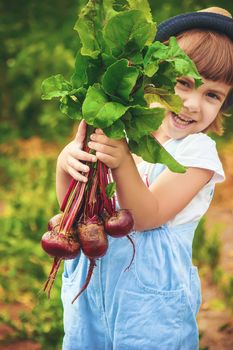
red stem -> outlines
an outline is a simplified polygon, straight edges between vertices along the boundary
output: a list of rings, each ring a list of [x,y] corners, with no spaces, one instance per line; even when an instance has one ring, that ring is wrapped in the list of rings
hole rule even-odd
[[[105,169],[104,174],[104,180],[107,184],[113,182],[113,180],[110,175],[110,169],[105,166],[104,171]],[[113,198],[108,199],[109,203],[109,207],[111,208],[110,212],[111,216],[115,211],[114,200],[114,195]]]
[[[125,270],[125,271],[129,270],[129,269],[131,266],[134,259],[136,250],[135,251],[135,246],[134,242],[130,236],[128,234],[127,237],[131,243],[133,247],[133,253],[130,263],[126,269]]]
[[[104,204],[105,209],[107,210],[110,215],[111,215],[112,211],[111,202],[107,197],[106,192],[106,187],[108,183],[106,175],[106,171],[107,167],[102,163],[100,163],[99,166],[98,171],[99,169],[99,175],[100,189]]]
[[[65,208],[69,197],[77,182],[77,181],[72,178],[72,179],[69,186],[68,190],[63,200],[62,204],[60,208],[61,211],[64,211]]]
[[[99,178],[98,173],[98,163],[97,166],[97,170],[95,171],[94,178],[93,178],[91,190],[89,192],[89,198],[87,199],[88,205],[88,210],[87,215],[88,217],[92,217],[94,215],[96,207],[97,204],[98,206],[97,199],[97,190]]]
[[[110,198],[111,204],[112,212],[113,214],[116,210],[116,197],[115,193],[111,199]],[[112,174],[110,169],[107,169],[107,175],[106,173],[107,178],[107,182],[109,183],[113,182]]]
[[[52,267],[47,280],[44,287],[44,291],[46,291],[46,290],[49,285],[48,294],[48,298],[50,298],[50,295],[51,289],[53,285],[54,281],[56,277],[57,272],[59,268],[60,264],[62,260],[63,259],[59,258],[55,257],[53,263]]]
[[[60,230],[66,225],[68,220],[69,220],[70,212],[72,212],[72,208],[73,204],[77,200],[81,202],[81,200],[79,194],[82,188],[79,181],[72,179],[70,183],[69,187],[64,198],[60,209],[65,212],[60,225]],[[90,149],[87,145],[87,132],[86,134],[83,149],[84,151],[89,153]]]
[[[86,183],[82,183],[81,186],[80,191],[79,191],[77,200],[73,202],[75,203],[73,208],[72,209],[69,213],[68,215],[69,215],[66,222],[65,227],[65,232],[69,232],[75,220],[77,214],[82,202],[83,198],[84,191],[86,186]]]
[[[96,266],[95,261],[95,259],[90,259],[90,263],[89,267],[88,272],[85,283],[84,284],[79,292],[72,301],[72,304],[76,301],[79,296],[83,293],[88,286],[91,279],[91,277],[93,273],[94,267]]]

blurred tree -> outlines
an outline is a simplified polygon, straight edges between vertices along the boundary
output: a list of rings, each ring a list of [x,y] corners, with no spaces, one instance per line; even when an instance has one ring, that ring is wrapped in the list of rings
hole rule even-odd
[[[210,0],[172,0],[158,3],[152,0],[149,1],[154,17],[158,23],[164,20],[169,17],[177,15],[181,13],[196,11],[205,8],[213,6],[217,6],[222,7],[226,9],[233,14],[233,4],[232,0],[215,0],[214,2]]]
[[[35,133],[47,138],[63,136],[69,132],[72,122],[62,116],[55,102],[45,103],[40,99],[41,92],[40,88],[42,80],[52,74],[61,73],[69,77],[73,67],[75,54],[78,47],[77,35],[72,29],[76,19],[78,8],[82,3],[72,0],[52,0],[48,2],[44,2],[21,0],[17,2],[11,0],[0,2],[0,9],[1,17],[0,32],[1,41],[0,56],[0,72],[1,76],[0,85],[1,123],[0,130],[3,141],[13,137],[28,137]]]

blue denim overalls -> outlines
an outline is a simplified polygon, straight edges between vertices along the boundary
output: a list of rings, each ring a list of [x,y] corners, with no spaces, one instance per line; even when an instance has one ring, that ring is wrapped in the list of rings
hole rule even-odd
[[[136,254],[130,269],[125,271],[132,257],[132,245],[127,238],[109,238],[109,248],[106,255],[98,260],[90,283],[86,291],[72,305],[71,302],[79,291],[86,278],[89,261],[82,253],[79,258],[66,261],[63,275],[62,298],[64,309],[64,331],[63,350],[189,350],[198,350],[198,334],[196,316],[201,303],[200,282],[197,269],[192,263],[192,244],[194,233],[199,222],[195,221],[169,228],[166,224],[158,228],[141,232],[133,232],[131,236],[135,243]],[[155,164],[150,177],[151,183],[165,168],[162,164]],[[173,156],[180,140],[172,140],[168,145],[167,149]],[[143,162],[140,170],[141,176],[145,173],[148,163]]]

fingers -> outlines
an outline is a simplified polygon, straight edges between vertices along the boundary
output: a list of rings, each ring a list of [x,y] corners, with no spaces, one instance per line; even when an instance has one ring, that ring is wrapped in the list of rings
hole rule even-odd
[[[109,168],[114,169],[116,166],[116,161],[114,157],[105,153],[97,152],[96,151],[96,155],[99,161],[100,161],[107,165]]]
[[[80,181],[85,182],[87,181],[88,173],[90,169],[88,165],[83,163],[84,162],[96,162],[98,158],[94,155],[86,152],[82,150],[77,150],[71,154],[67,157],[67,170],[72,177],[76,180]]]
[[[96,131],[101,129],[96,129],[95,133],[91,134],[90,137],[91,141],[93,141],[110,146],[115,147],[117,146],[117,144],[116,140],[111,139],[105,135],[102,131],[102,130],[99,132]]]
[[[66,172],[71,175],[74,179],[79,181],[86,182],[87,180],[88,173],[90,169],[90,168],[88,164],[84,164],[90,162],[94,162],[98,161],[96,155],[91,154],[84,151],[78,148],[77,147],[77,142],[72,141],[71,143],[66,146],[60,154],[59,156],[59,160],[58,162],[60,167]]]
[[[85,182],[87,181],[88,173],[90,169],[88,165],[84,164],[78,160],[72,157],[69,157],[67,160],[67,170],[70,175],[76,180],[83,181],[81,182]]]
[[[103,131],[102,130],[102,129],[97,128],[95,131],[95,133],[99,134],[102,135],[100,134],[105,135]]]
[[[84,140],[85,140],[86,134],[86,125],[87,127],[85,120],[83,119],[80,123],[78,129],[78,130],[75,136],[75,140],[78,144],[79,147],[82,148]]]
[[[78,159],[76,160],[91,162],[96,162],[97,160],[96,156],[92,154],[86,152],[82,150],[74,148],[76,149],[74,150],[73,150],[72,154],[71,154],[73,158]]]
[[[68,172],[72,177],[74,179],[77,181],[83,182],[87,182],[88,178],[89,177],[85,176],[78,172],[74,169],[71,166],[69,169],[68,167]]]
[[[96,151],[97,152],[103,153],[110,155],[112,155],[116,152],[116,148],[113,147],[108,145],[97,142],[90,141],[89,143],[88,141],[88,147],[91,149]],[[98,156],[96,152],[96,155],[98,159]]]

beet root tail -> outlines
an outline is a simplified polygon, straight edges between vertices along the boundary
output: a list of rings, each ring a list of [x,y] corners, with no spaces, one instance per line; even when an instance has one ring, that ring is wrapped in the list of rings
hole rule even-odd
[[[72,301],[72,304],[76,301],[79,296],[83,293],[88,286],[92,276],[95,265],[96,267],[95,259],[90,259],[90,263],[86,279],[84,284],[79,292]]]
[[[59,258],[55,257],[53,263],[52,267],[47,280],[44,286],[44,289],[43,289],[45,292],[48,287],[48,298],[50,298],[50,296],[51,290],[55,280],[57,272],[58,272],[59,267],[62,260],[63,259]]]
[[[132,239],[129,235],[125,236],[128,238],[132,245],[133,249],[133,253],[130,263],[127,268],[123,271],[125,271],[129,270],[131,266],[135,256],[135,252],[136,253],[134,241]]]

